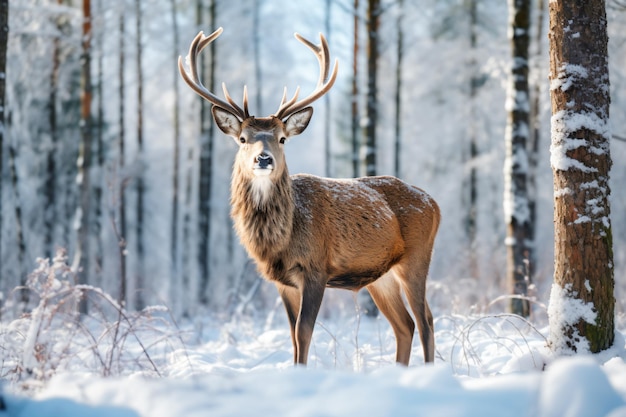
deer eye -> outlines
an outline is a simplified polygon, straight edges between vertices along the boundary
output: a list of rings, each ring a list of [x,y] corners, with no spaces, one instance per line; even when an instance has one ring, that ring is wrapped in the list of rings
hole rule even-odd
[[[244,138],[243,136],[239,138],[240,143],[242,143],[242,144],[246,142],[245,136]]]
[[[286,142],[286,138],[285,137],[281,137],[279,140],[280,144],[284,144]]]

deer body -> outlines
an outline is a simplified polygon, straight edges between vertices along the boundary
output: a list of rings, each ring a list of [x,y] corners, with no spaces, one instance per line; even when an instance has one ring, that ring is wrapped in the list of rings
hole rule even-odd
[[[304,100],[296,101],[298,93],[288,102],[284,94],[278,113],[268,117],[256,118],[248,114],[246,93],[244,89],[244,110],[236,106],[225,89],[226,102],[206,90],[198,80],[195,71],[195,55],[220,34],[219,30],[207,37],[201,34],[194,40],[190,49],[192,73],[187,73],[179,60],[180,72],[194,90],[214,104],[213,115],[218,127],[238,143],[239,149],[234,162],[231,186],[231,213],[237,234],[250,256],[255,260],[262,275],[276,285],[287,312],[294,349],[294,363],[306,364],[313,329],[326,287],[356,290],[366,287],[377,306],[390,322],[397,341],[396,362],[408,365],[415,325],[402,299],[403,291],[416,319],[426,363],[434,360],[433,319],[425,297],[427,276],[434,242],[440,220],[440,213],[436,202],[423,191],[392,177],[371,177],[339,180],[306,175],[289,175],[283,149],[289,139],[305,130],[314,112],[309,104],[329,90],[336,76],[337,65],[328,82],[328,51],[323,36],[320,47],[298,38],[316,53],[322,70],[316,91]]]

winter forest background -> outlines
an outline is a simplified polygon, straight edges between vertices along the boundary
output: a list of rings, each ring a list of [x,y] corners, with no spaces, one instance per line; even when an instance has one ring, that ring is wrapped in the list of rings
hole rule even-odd
[[[118,298],[124,290],[129,308],[165,303],[177,315],[194,315],[198,310],[263,312],[275,307],[277,296],[272,286],[260,280],[233,233],[229,217],[229,177],[236,145],[213,127],[199,98],[181,81],[176,64],[200,29],[207,34],[220,25],[225,32],[215,43],[214,62],[205,59],[206,78],[213,69],[214,91],[221,95],[220,83],[226,82],[232,95],[238,100],[245,83],[249,88],[252,114],[268,116],[278,107],[284,85],[292,92],[299,84],[304,94],[313,89],[318,69],[310,53],[292,37],[295,31],[316,42],[319,31],[327,35],[332,59],[339,59],[339,79],[325,100],[318,101],[310,128],[287,145],[289,171],[346,178],[355,175],[352,138],[353,96],[358,114],[358,175],[366,175],[366,125],[367,59],[366,2],[347,0],[268,1],[174,0],[92,0],[91,78],[92,96],[90,123],[93,142],[89,171],[91,194],[87,245],[80,243],[79,195],[81,127],[82,2],[75,0],[10,0],[3,155],[0,287],[6,304],[23,296],[13,289],[24,283],[39,257],[52,257],[57,248],[65,248],[71,265],[79,248],[87,248],[84,280]],[[505,281],[506,257],[503,203],[507,78],[511,63],[506,2],[499,0],[382,1],[380,13],[375,173],[395,175],[428,191],[439,203],[443,217],[431,268],[428,296],[436,311],[450,313],[505,311],[507,303],[497,298],[510,292]],[[550,113],[546,11],[542,12],[535,1],[531,26],[531,101],[538,101],[536,186],[535,265],[530,296],[547,305],[553,271],[553,189],[550,162]],[[611,197],[617,316],[623,314],[626,267],[626,60],[626,7],[621,1],[608,1],[612,142]],[[353,93],[353,56],[357,44],[357,95]],[[354,5],[359,33],[355,43]],[[337,292],[329,292],[326,298],[343,299]],[[535,307],[535,313],[545,315],[545,308]],[[342,308],[355,309],[350,300]]]

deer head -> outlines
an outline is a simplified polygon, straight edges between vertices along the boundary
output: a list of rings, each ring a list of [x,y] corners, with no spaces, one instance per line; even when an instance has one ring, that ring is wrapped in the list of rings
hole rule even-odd
[[[228,92],[226,85],[222,84],[225,100],[218,97],[207,89],[198,78],[197,57],[203,49],[221,35],[223,28],[219,28],[207,37],[201,31],[191,43],[188,56],[190,71],[184,68],[182,56],[179,60],[179,70],[186,83],[198,94],[213,104],[212,113],[215,121],[220,130],[235,140],[240,147],[235,164],[244,176],[251,178],[259,178],[274,179],[287,173],[283,145],[293,136],[301,134],[308,125],[314,111],[310,105],[329,91],[336,79],[339,65],[336,60],[333,70],[329,78],[329,54],[328,45],[324,36],[320,34],[320,45],[315,45],[296,33],[295,37],[315,54],[320,66],[320,73],[315,90],[306,98],[298,100],[299,86],[291,99],[287,100],[287,88],[285,87],[279,109],[273,114],[266,117],[251,116],[248,109],[247,87],[244,87],[243,107],[238,106]]]

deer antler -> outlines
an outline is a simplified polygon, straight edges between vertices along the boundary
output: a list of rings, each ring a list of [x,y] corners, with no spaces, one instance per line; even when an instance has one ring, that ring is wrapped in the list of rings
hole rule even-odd
[[[236,104],[229,94],[224,82],[222,85],[224,95],[227,101],[221,99],[211,92],[203,85],[198,76],[197,59],[202,50],[220,36],[223,31],[221,27],[206,37],[202,31],[194,38],[190,46],[187,58],[190,69],[188,72],[184,67],[182,57],[179,56],[178,64],[181,75],[187,84],[199,95],[214,105],[232,113],[242,121],[249,117],[247,90],[244,86],[243,101],[243,109]]]
[[[296,39],[313,51],[319,63],[320,69],[320,76],[315,90],[307,97],[297,102],[297,100],[300,89],[297,88],[293,97],[288,101],[286,100],[287,94],[287,90],[285,86],[282,100],[278,110],[274,115],[276,118],[283,119],[292,114],[308,106],[328,92],[333,85],[336,79],[338,71],[338,61],[336,60],[330,77],[327,81],[330,65],[329,58],[330,56],[327,42],[324,36],[320,33],[320,45],[316,45],[306,39],[297,33],[295,35]]]

